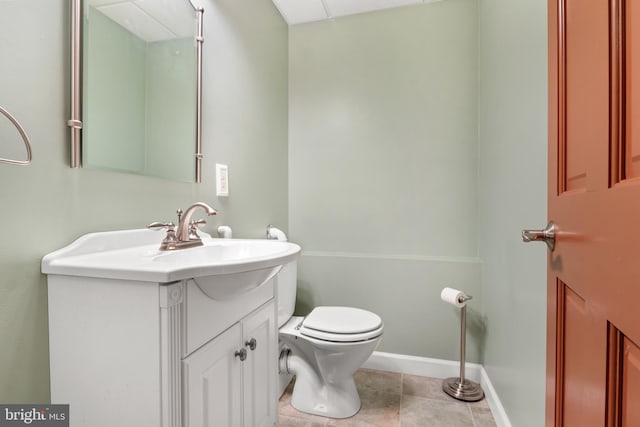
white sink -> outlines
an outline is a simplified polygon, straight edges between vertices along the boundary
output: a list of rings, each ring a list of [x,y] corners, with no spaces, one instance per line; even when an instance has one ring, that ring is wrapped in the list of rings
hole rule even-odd
[[[224,299],[245,292],[261,285],[277,274],[283,265],[295,260],[299,255],[300,247],[294,243],[266,240],[232,239],[216,239],[200,232],[204,246],[173,251],[162,251],[158,249],[164,236],[163,232],[142,229],[93,233],[84,235],[66,247],[46,255],[42,261],[42,273],[53,274],[164,283],[193,278],[205,294],[213,298]]]

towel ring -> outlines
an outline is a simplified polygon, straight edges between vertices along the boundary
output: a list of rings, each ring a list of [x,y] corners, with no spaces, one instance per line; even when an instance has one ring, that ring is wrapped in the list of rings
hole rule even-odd
[[[7,110],[0,106],[0,113],[7,117],[16,128],[20,134],[24,142],[27,153],[27,160],[23,161],[10,159],[0,158],[0,163],[4,163],[20,165],[29,165],[32,160],[32,156],[31,145],[28,137],[24,129],[21,125]]]

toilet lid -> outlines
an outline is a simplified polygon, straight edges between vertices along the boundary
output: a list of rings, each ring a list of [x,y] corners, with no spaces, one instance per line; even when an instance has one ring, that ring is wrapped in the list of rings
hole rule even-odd
[[[331,341],[349,342],[365,340],[373,338],[381,334],[382,326],[382,320],[377,314],[361,309],[350,307],[341,307],[328,306],[324,307],[317,307],[302,321],[301,333],[314,338]]]

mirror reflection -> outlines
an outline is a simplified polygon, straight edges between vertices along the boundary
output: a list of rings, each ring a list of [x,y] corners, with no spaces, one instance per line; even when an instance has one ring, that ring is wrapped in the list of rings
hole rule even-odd
[[[195,178],[196,114],[196,81],[195,12],[189,0],[85,0],[83,25],[83,104],[82,157],[84,166],[161,177],[181,181],[193,182]]]

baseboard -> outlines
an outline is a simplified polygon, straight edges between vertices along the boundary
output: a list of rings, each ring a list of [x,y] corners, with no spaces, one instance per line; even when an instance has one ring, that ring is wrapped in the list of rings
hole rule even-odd
[[[512,426],[504,408],[499,398],[497,393],[492,384],[486,371],[483,366],[481,369],[481,379],[480,383],[485,393],[486,399],[498,427],[510,427]]]
[[[460,367],[459,362],[446,360],[379,352],[374,352],[370,358],[364,363],[363,368],[395,372],[411,375],[427,376],[437,378],[459,377],[460,373]],[[491,410],[498,427],[511,427],[511,424],[498,396],[483,366],[475,363],[465,363],[465,375],[469,379],[480,383],[484,391],[488,406]]]
[[[381,370],[406,374],[440,378],[457,377],[460,373],[460,366],[458,362],[445,360],[381,352],[376,351],[372,355],[363,365],[364,368]],[[465,368],[465,373],[466,377],[478,383],[481,378],[481,365],[473,363],[466,363]]]

